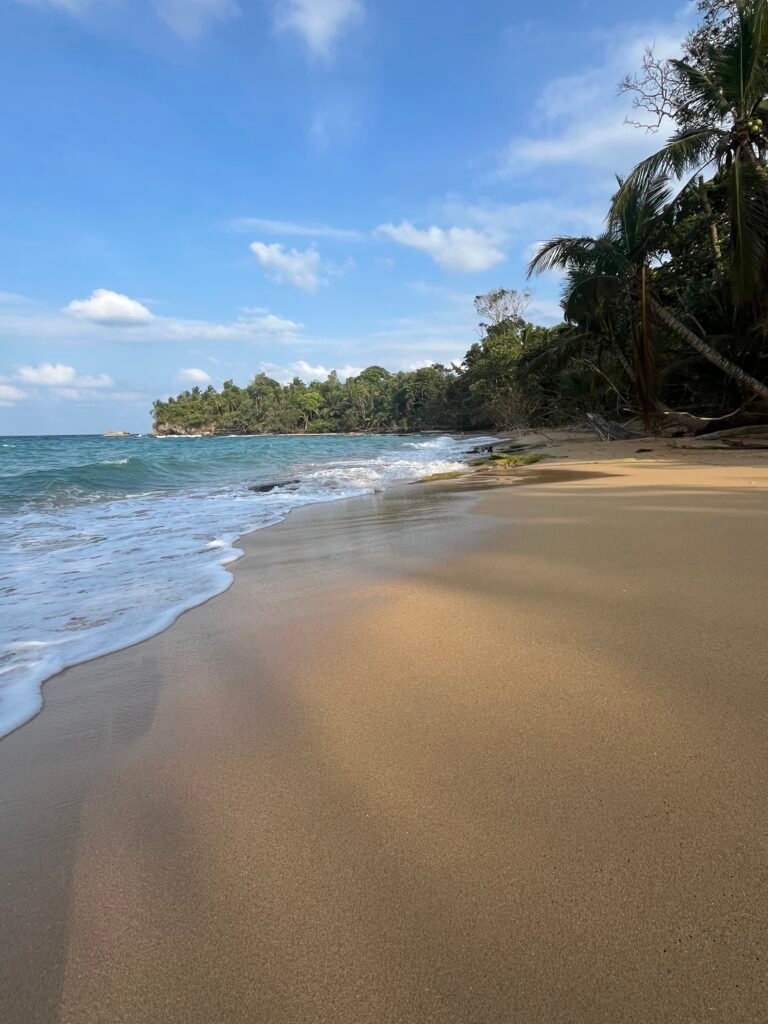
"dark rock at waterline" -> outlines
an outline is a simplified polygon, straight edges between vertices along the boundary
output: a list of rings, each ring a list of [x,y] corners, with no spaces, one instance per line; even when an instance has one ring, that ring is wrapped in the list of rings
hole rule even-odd
[[[248,489],[253,492],[258,493],[268,493],[278,488],[284,487],[295,486],[300,483],[300,479],[291,479],[293,480],[276,481],[263,484],[258,484],[250,485]]]
[[[477,446],[468,450],[468,454],[485,454],[497,452],[508,453],[519,453],[528,451],[535,446],[528,444],[521,444],[514,442],[501,440],[490,444]]]

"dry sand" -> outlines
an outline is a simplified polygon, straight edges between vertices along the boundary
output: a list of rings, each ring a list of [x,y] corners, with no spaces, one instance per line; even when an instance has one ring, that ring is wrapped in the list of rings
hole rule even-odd
[[[622,1024],[743,1024],[768,1020],[768,674],[766,654],[766,582],[768,578],[768,455],[679,452],[663,444],[592,445],[575,440],[563,462],[535,466],[487,491],[415,485],[377,497],[310,509],[250,538],[232,589],[145,644],[64,673],[48,684],[43,714],[0,744],[0,1020],[5,1024],[284,1024]]]

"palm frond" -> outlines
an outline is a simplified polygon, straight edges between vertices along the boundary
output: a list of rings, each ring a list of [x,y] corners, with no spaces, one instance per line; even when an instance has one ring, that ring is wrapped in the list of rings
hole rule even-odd
[[[696,68],[682,60],[672,59],[668,62],[675,70],[687,89],[689,96],[685,104],[695,113],[703,115],[713,112],[722,119],[728,114],[729,105],[719,85],[700,68]]]
[[[609,307],[615,302],[622,285],[622,279],[614,274],[610,275],[594,273],[586,269],[570,272],[563,296],[563,306],[565,318],[569,323],[594,321],[595,317],[605,319],[609,314]]]
[[[752,107],[764,99],[768,89],[768,2],[764,0],[754,0],[749,16],[752,50],[752,63],[749,76],[746,83],[746,95]]]
[[[555,369],[561,369],[577,355],[582,353],[585,347],[596,343],[598,339],[596,335],[591,332],[566,329],[554,336],[544,347],[525,354],[518,360],[518,371],[523,376],[549,365]]]
[[[644,263],[649,254],[664,248],[662,238],[665,226],[664,216],[672,199],[672,191],[667,175],[630,177],[626,182],[619,180],[619,190],[613,198],[607,221],[608,231],[633,263]],[[619,203],[618,198],[623,191],[623,201]]]
[[[715,158],[719,141],[727,134],[718,127],[707,126],[680,130],[673,135],[662,149],[639,163],[623,183],[613,200],[613,216],[620,216],[633,197],[633,189],[646,182],[668,176],[682,178],[686,172],[693,171],[697,173]]]
[[[747,159],[743,150],[737,150],[727,180],[731,223],[732,279],[735,297],[740,301],[748,301],[754,296],[760,285],[766,259],[766,239],[768,235],[768,171],[762,166]]]
[[[542,243],[527,268],[527,277],[554,269],[565,269],[571,263],[579,264],[593,258],[596,243],[596,239],[588,236],[557,236],[547,241]]]

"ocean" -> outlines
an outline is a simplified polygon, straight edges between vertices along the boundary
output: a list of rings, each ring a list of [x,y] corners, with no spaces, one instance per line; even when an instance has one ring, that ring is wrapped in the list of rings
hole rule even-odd
[[[233,580],[226,566],[241,555],[235,544],[242,535],[279,522],[294,508],[374,492],[393,482],[460,468],[466,462],[468,449],[484,439],[458,440],[446,435],[204,437],[156,438],[150,435],[125,438],[90,436],[0,437],[0,738],[26,722],[42,708],[41,684],[62,669],[144,640],[166,628],[184,611],[225,590]],[[250,488],[282,481],[284,485],[262,493]]]

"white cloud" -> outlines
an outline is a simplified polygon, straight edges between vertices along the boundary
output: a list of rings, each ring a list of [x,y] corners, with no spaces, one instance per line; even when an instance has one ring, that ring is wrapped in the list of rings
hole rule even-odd
[[[231,341],[282,341],[295,338],[302,330],[303,324],[262,311],[253,316],[247,310],[246,315],[232,322],[225,323],[167,318],[157,318],[153,327],[152,340]]]
[[[365,11],[363,0],[276,0],[275,9],[275,26],[282,31],[295,31],[300,35],[312,55],[327,59],[331,57],[340,36],[363,18]]]
[[[8,404],[21,401],[28,397],[27,393],[21,389],[12,385],[0,383],[0,403],[4,404]]]
[[[179,380],[197,384],[207,384],[211,382],[211,376],[205,371],[198,368],[184,368],[179,371],[178,376]]]
[[[525,240],[535,233],[537,238],[546,237],[554,231],[592,232],[600,230],[605,214],[605,207],[602,201],[582,201],[578,203],[559,197],[555,199],[534,199],[513,203],[503,203],[483,200],[467,203],[451,196],[440,204],[441,216],[476,228],[501,245],[512,240]]]
[[[105,289],[96,289],[89,298],[70,302],[65,311],[75,316],[95,323],[119,325],[133,325],[150,323],[154,315],[139,301],[119,293]]]
[[[362,373],[364,367],[352,366],[348,364],[339,366],[336,370],[337,374],[340,379],[345,380],[351,377],[355,377]]]
[[[538,97],[535,107],[536,132],[514,138],[507,147],[499,171],[505,178],[529,173],[534,169],[576,165],[602,172],[626,173],[641,159],[659,147],[659,138],[625,122],[638,116],[632,112],[630,97],[617,94],[617,83],[627,74],[639,69],[645,47],[653,45],[656,56],[663,59],[679,53],[681,43],[691,25],[695,5],[687,4],[668,23],[625,24],[609,32],[593,33],[589,43],[598,56],[594,65],[581,73],[552,79]],[[675,126],[668,124],[661,129],[665,138]]]
[[[304,360],[298,360],[287,365],[265,362],[261,363],[261,370],[274,379],[282,383],[289,383],[296,377],[308,383],[315,381],[325,381],[334,367],[328,368],[322,365],[313,366]],[[344,365],[336,368],[336,373],[341,380],[358,375],[362,372],[362,368],[349,365]]]
[[[212,22],[229,20],[240,15],[240,9],[236,0],[155,0],[155,7],[160,17],[168,24],[171,29],[184,39],[191,40],[198,38]]]
[[[269,278],[279,283],[289,283],[298,288],[314,293],[324,281],[321,275],[322,269],[320,254],[313,246],[303,251],[295,249],[286,250],[281,243],[268,244],[261,242],[254,242],[249,247]]]
[[[154,344],[165,342],[211,342],[282,343],[297,339],[303,331],[303,323],[275,315],[264,309],[246,310],[237,319],[227,322],[185,319],[172,317],[152,316],[149,322],[138,320],[134,323],[122,321],[97,320],[74,316],[67,310],[56,313],[29,306],[15,308],[0,306],[0,336],[19,344],[23,341],[42,341],[68,344],[113,342]]]
[[[75,368],[62,364],[44,363],[34,367],[29,365],[20,367],[18,373],[19,379],[31,384],[51,386],[61,386],[73,383],[76,376]]]
[[[364,236],[358,230],[338,228],[322,224],[304,224],[286,221],[262,218],[238,218],[232,222],[232,227],[239,231],[257,231],[276,236],[303,237],[316,239],[323,238],[351,241],[360,239]]]
[[[477,272],[484,271],[504,260],[506,255],[490,235],[472,228],[452,227],[446,230],[435,226],[419,230],[410,221],[403,221],[400,225],[386,224],[376,229],[376,236],[389,238],[405,246],[426,252],[440,265],[450,270],[462,272]]]
[[[111,388],[114,382],[107,374],[91,375],[78,375],[74,367],[63,364],[41,363],[36,366],[26,365],[19,367],[17,374],[18,379],[27,384],[57,388],[74,387],[92,389]]]

